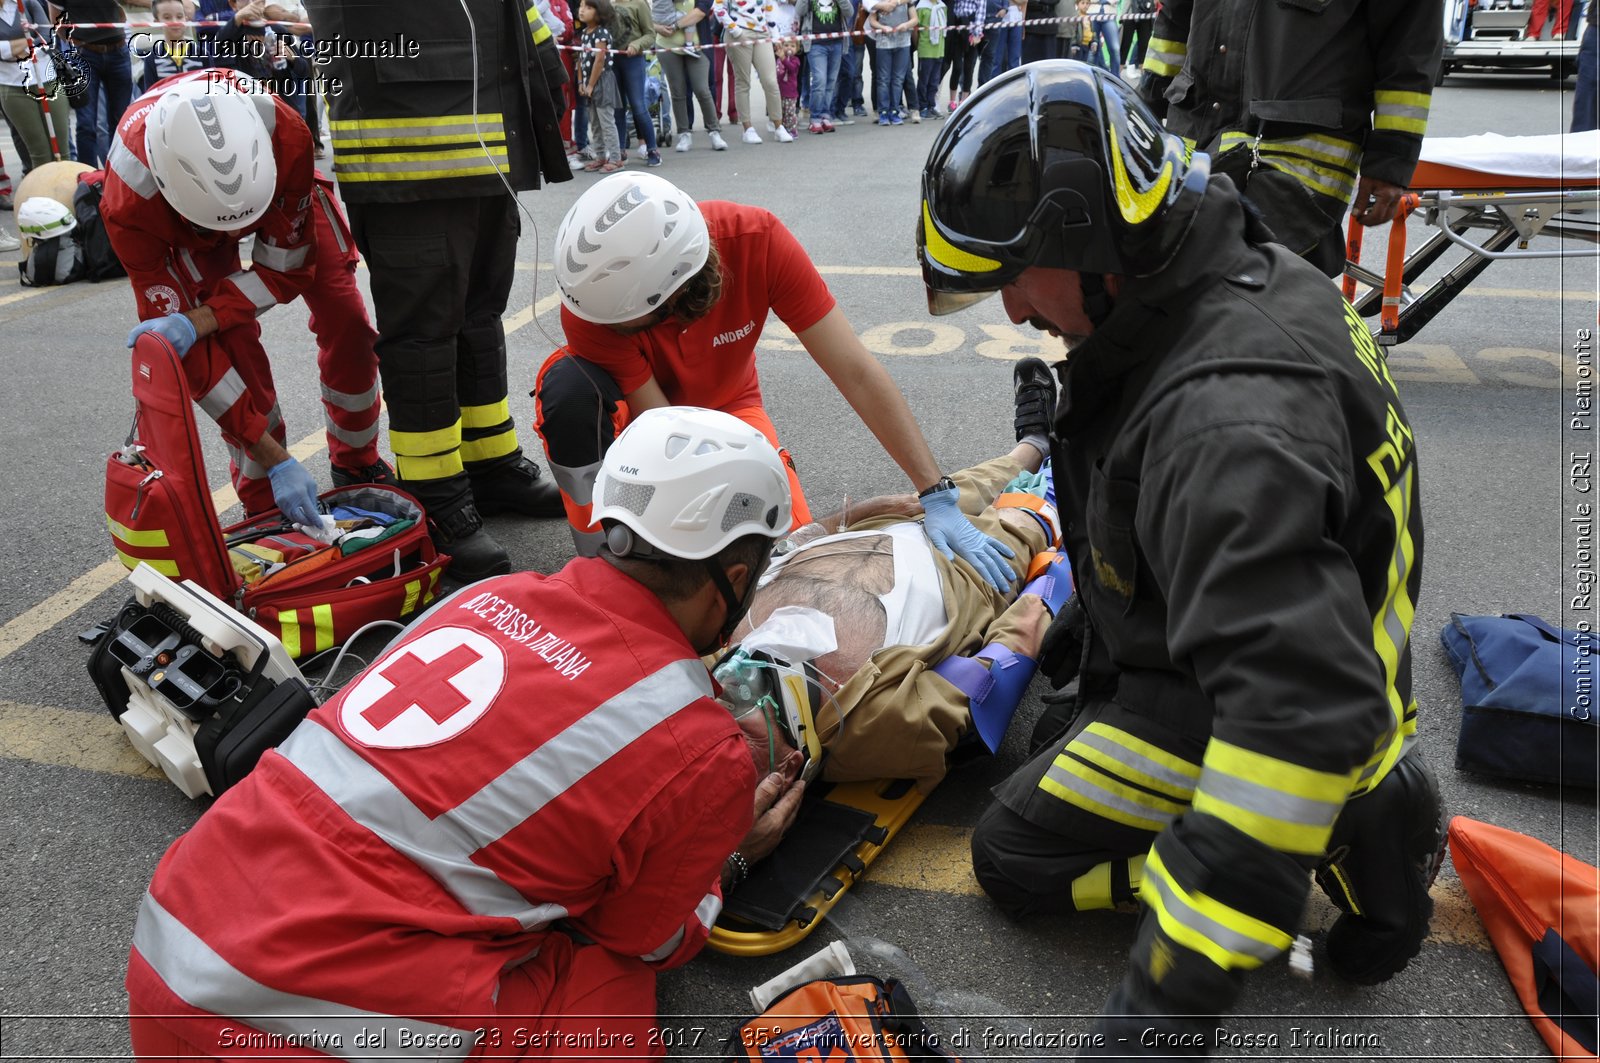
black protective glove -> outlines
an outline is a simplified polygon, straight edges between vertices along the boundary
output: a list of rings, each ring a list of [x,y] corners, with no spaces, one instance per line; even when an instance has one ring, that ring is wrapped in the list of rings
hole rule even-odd
[[[1042,639],[1039,654],[1039,669],[1050,681],[1054,688],[1060,689],[1077,677],[1080,668],[1084,647],[1087,618],[1076,592],[1055,616]]]

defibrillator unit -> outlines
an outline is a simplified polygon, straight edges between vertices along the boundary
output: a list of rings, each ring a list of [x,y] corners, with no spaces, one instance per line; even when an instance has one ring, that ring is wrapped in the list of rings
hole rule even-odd
[[[280,743],[316,704],[308,684],[277,638],[191,581],[177,583],[142,563],[128,576],[134,592],[96,643],[89,664],[90,675],[110,711],[139,753],[191,798],[218,795],[248,774],[264,752]]]

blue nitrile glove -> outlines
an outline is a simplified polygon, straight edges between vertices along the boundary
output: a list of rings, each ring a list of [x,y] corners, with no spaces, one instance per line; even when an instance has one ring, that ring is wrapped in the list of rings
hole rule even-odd
[[[957,553],[1000,593],[1007,594],[1016,577],[1004,560],[1014,557],[1013,551],[997,540],[981,532],[959,508],[959,489],[952,486],[933,491],[922,497],[925,514],[924,528],[931,542],[952,561]]]
[[[141,321],[130,331],[127,343],[128,348],[134,347],[137,338],[144,333],[153,332],[169,341],[179,356],[183,357],[197,340],[197,332],[193,323],[183,313],[172,313],[163,317]]]
[[[274,500],[281,511],[290,522],[314,527],[320,524],[320,512],[318,508],[317,486],[312,475],[292,456],[269,468],[268,473]]]

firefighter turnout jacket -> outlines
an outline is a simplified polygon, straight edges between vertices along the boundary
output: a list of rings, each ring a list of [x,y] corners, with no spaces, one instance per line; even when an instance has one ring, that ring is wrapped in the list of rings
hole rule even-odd
[[[1419,154],[1442,47],[1441,0],[1166,0],[1155,20],[1139,93],[1173,131],[1214,154],[1252,146],[1262,162],[1296,177],[1309,191],[1348,204],[1360,174],[1403,187],[1408,186]]]
[[[252,226],[234,233],[200,229],[179,214],[163,198],[149,165],[145,144],[146,120],[163,91],[183,81],[199,80],[257,84],[233,70],[209,69],[164,78],[132,103],[119,124],[109,155],[101,210],[107,234],[132,283],[141,321],[188,310],[202,302],[215,313],[218,337],[240,327],[253,327],[257,317],[279,304],[290,302],[304,294],[316,271],[315,234],[311,213],[315,174],[309,129],[292,107],[263,91],[246,89],[270,131],[278,180],[270,206]],[[271,401],[261,401],[249,391],[256,379],[246,380],[231,362],[225,344],[201,341],[185,356],[185,368],[198,404],[226,433],[247,446],[262,438],[274,413]],[[245,235],[255,235],[251,265],[242,267],[236,249]],[[226,259],[230,272],[214,277],[216,262]]]
[[[127,978],[131,1015],[148,1015],[200,1050],[228,1056],[244,1025],[269,1038],[348,1059],[370,1058],[357,1031],[388,1030],[386,1058],[460,1059],[473,1051],[474,1030],[496,1014],[502,982],[569,932],[645,968],[680,965],[699,951],[720,908],[719,868],[749,830],[756,778],[752,757],[729,713],[711,699],[711,678],[658,598],[601,560],[580,558],[550,577],[526,572],[475,584],[446,599],[222,797],[163,857],[140,909]],[[524,995],[512,1001],[532,1027],[541,1008]]]
[[[505,194],[506,179],[517,192],[539,187],[542,178],[554,181],[571,179],[559,127],[566,76],[553,36],[532,0],[465,0],[465,10],[459,5],[347,3],[343,0],[309,0],[306,5],[320,41],[333,56],[329,70],[341,80],[340,91],[328,96],[335,174],[347,203],[392,202]]]
[[[1409,635],[1420,580],[1423,539],[1413,435],[1384,357],[1361,320],[1317,271],[1276,244],[1244,211],[1229,180],[1213,176],[1190,232],[1169,267],[1152,277],[1123,279],[1112,315],[1069,355],[1056,417],[1055,477],[1076,584],[1090,622],[1079,693],[1094,723],[997,791],[1007,806],[1031,822],[1079,839],[1092,821],[1102,839],[1127,830],[1150,843],[1138,895],[1148,908],[1134,960],[1180,1011],[1213,1015],[1226,1008],[1236,972],[1260,966],[1291,944],[1315,867],[1346,800],[1376,786],[1415,737]],[[1091,847],[1126,844],[1086,838]]]

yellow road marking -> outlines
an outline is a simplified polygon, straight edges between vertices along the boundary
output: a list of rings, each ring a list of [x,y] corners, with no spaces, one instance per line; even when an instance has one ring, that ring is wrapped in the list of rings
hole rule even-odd
[[[0,297],[0,306],[4,306],[45,293],[51,290],[50,286],[25,289],[4,297]]]
[[[165,780],[164,774],[135,751],[118,723],[106,712],[79,712],[0,700],[0,756],[54,766],[69,767],[101,773]]]

